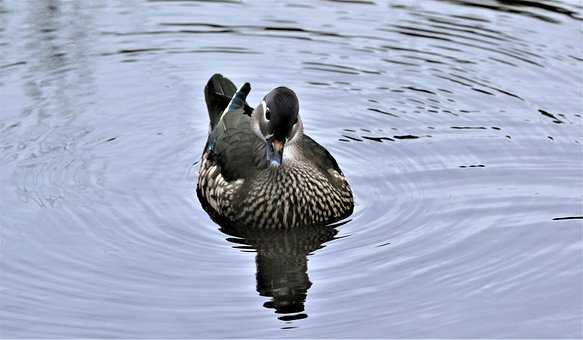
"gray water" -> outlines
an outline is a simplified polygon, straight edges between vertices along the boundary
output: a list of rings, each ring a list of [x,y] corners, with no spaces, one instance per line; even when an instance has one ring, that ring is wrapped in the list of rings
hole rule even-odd
[[[0,337],[136,337],[140,338],[213,337],[583,337],[583,6],[577,1],[277,1],[119,1],[0,1]],[[209,125],[202,92],[207,79],[217,71],[239,84],[248,80],[253,86],[249,101],[253,106],[272,88],[284,84],[297,92],[306,131],[333,154],[355,190],[356,212],[342,225],[316,233],[233,235],[217,226],[202,209],[194,193],[199,161]]]

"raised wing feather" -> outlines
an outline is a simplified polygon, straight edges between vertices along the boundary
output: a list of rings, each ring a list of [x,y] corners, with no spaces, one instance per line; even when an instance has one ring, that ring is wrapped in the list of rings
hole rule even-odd
[[[215,127],[219,120],[222,114],[229,104],[237,89],[231,80],[217,73],[212,76],[207,83],[204,90],[207,107],[209,115],[211,129]],[[250,115],[253,110],[250,106],[245,103],[243,109],[245,114]]]
[[[245,99],[250,90],[250,85],[246,82],[234,95],[224,112],[210,133],[206,151],[210,159],[216,162],[220,169],[222,176],[228,181],[251,177],[256,173],[257,169],[263,166],[265,150],[265,143],[252,131],[251,124],[251,119],[246,113],[246,106]]]

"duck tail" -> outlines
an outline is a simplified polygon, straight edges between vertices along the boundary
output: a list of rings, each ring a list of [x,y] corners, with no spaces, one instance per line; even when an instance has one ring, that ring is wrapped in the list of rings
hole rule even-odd
[[[237,89],[233,82],[227,78],[217,73],[212,76],[207,83],[204,90],[207,107],[209,115],[211,131],[216,126],[222,114],[229,105],[232,99],[239,99],[235,100],[240,105],[242,104],[246,114],[250,114],[253,110],[245,101],[246,94],[243,98],[233,98],[237,92]]]

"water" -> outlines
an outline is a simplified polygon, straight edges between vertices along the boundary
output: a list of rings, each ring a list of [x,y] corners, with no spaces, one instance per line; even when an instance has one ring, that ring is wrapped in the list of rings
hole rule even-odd
[[[583,96],[583,8],[579,2],[477,1],[283,1],[270,5],[257,1],[0,1],[0,337],[202,337],[583,337]],[[254,106],[269,89],[284,84],[298,92],[305,130],[333,154],[350,181],[357,201],[354,215],[343,225],[317,232],[243,235],[220,229],[203,211],[195,195],[197,163],[205,141],[208,121],[201,90],[214,72],[254,85],[249,100]]]

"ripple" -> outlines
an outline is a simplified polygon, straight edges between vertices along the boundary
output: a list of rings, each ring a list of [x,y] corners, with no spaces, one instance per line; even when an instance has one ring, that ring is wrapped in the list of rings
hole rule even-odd
[[[552,219],[554,220],[570,220],[583,219],[583,216],[568,216],[566,217],[558,217]]]
[[[580,14],[565,7],[556,5],[532,1],[506,1],[502,3],[493,4],[462,0],[445,0],[447,1],[466,6],[477,7],[497,11],[518,14],[537,19],[546,22],[556,24],[561,22],[545,14],[541,14],[531,10],[526,10],[523,8],[536,9],[540,9],[553,14],[560,14],[568,16],[573,19],[578,20],[583,20],[580,15]]]
[[[8,47],[0,57],[0,183],[3,189],[0,222],[0,319],[5,337],[248,337],[435,337],[575,337],[580,334],[581,289],[581,143],[580,70],[581,6],[561,1],[431,1],[387,4],[377,1],[284,2],[271,4],[231,1],[152,1],[131,5],[118,0],[103,4],[61,2],[38,8],[26,2],[1,3],[0,46]],[[197,163],[207,135],[207,115],[202,95],[205,82],[215,71],[230,76],[236,83],[253,82],[249,102],[256,105],[273,86],[286,85],[298,92],[306,132],[331,152],[350,181],[357,202],[353,216],[342,224],[325,229],[275,234],[230,230],[209,218],[195,198]]]

